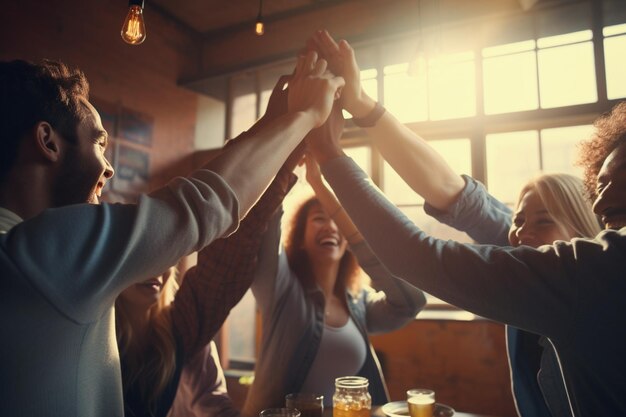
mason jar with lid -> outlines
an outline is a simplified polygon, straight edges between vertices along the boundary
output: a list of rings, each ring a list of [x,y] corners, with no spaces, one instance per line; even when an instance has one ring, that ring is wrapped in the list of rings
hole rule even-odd
[[[367,378],[356,376],[347,376],[345,377],[336,378],[335,383],[335,392],[333,398],[333,417],[369,417],[371,413],[371,398],[368,389],[369,382]]]

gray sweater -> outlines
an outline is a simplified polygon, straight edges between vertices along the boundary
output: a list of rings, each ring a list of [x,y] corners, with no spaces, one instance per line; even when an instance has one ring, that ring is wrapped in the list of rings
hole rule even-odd
[[[626,305],[623,300],[626,289],[626,229],[604,231],[594,239],[574,239],[570,242],[558,242],[535,249],[523,246],[518,248],[463,244],[435,239],[426,235],[379,192],[359,167],[349,157],[339,157],[325,163],[321,170],[343,205],[376,254],[393,274],[444,300],[474,313],[549,337],[553,342],[560,358],[564,376],[576,416],[626,416],[626,334],[623,330],[626,319]]]
[[[132,284],[160,274],[183,256],[204,247],[214,239],[234,230],[238,224],[238,201],[229,186],[215,173],[200,169],[188,178],[178,178],[162,189],[141,198],[137,205],[106,204],[98,205],[82,204],[46,210],[34,218],[24,221],[8,210],[0,209],[0,355],[2,362],[0,372],[0,415],[15,417],[110,417],[123,416],[123,405],[119,357],[115,334],[114,301],[121,291]]]

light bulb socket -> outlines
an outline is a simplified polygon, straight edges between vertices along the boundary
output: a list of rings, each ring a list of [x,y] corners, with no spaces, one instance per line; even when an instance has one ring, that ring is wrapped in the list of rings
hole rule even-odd
[[[136,6],[134,5],[141,7],[142,10],[144,7],[144,0],[129,0],[129,7],[132,6]]]

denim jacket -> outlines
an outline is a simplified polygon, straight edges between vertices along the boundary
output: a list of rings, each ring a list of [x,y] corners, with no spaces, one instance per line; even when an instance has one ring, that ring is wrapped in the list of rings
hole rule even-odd
[[[243,416],[256,416],[262,409],[284,405],[284,395],[293,392],[299,392],[315,359],[323,331],[325,299],[319,286],[304,287],[289,266],[284,252],[280,246],[280,216],[276,216],[267,233],[259,255],[258,273],[251,287],[262,315],[262,342],[255,369],[255,381],[249,391],[243,410]],[[413,286],[391,275],[375,256],[365,241],[351,247],[362,267],[372,280],[372,285],[381,291],[366,287],[356,296],[346,292],[350,315],[361,333],[368,348],[365,362],[358,374],[367,378],[373,405],[382,405],[390,400],[378,360],[368,338],[368,333],[381,333],[396,330],[413,320],[426,303],[424,294]]]
[[[512,390],[518,413],[521,417],[558,417],[571,415],[569,403],[556,352],[547,338],[510,326],[506,326],[507,352],[510,368]],[[512,210],[488,193],[484,185],[468,176],[464,176],[466,184],[459,197],[445,213],[425,203],[424,210],[439,221],[466,233],[479,243],[509,246],[508,233],[512,219]]]

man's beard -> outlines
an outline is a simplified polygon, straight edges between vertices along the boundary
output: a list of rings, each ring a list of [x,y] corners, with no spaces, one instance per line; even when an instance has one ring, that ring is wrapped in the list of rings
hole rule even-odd
[[[89,184],[85,172],[82,168],[81,157],[76,148],[69,145],[55,182],[53,189],[52,201],[53,207],[59,207],[74,204],[88,203],[92,200],[96,187],[96,183]]]

